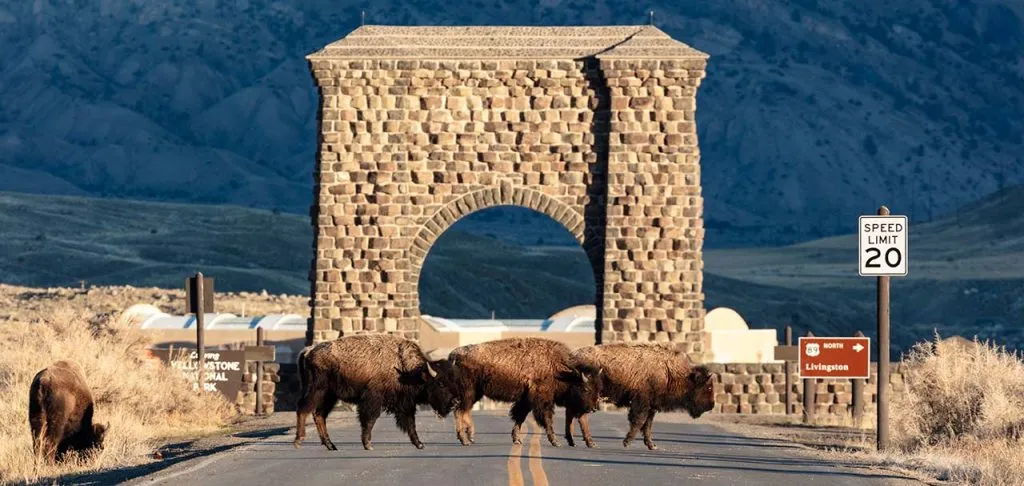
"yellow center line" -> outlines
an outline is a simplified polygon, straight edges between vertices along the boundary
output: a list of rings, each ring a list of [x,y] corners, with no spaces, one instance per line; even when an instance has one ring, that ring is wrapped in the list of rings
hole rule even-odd
[[[528,463],[533,486],[548,486],[548,480],[542,464],[541,441],[541,436],[543,432],[546,438],[546,432],[531,420],[527,422],[531,424],[533,430],[532,439],[530,443],[529,458],[529,463]]]
[[[507,463],[509,486],[522,486],[524,485],[521,467],[521,459],[522,445],[518,444],[514,444],[511,448]]]

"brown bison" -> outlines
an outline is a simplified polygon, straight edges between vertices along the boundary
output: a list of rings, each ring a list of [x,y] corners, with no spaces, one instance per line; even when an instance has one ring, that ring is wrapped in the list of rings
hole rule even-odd
[[[62,360],[54,363],[36,374],[30,386],[29,397],[29,422],[31,430],[34,454],[50,463],[64,460],[68,452],[75,451],[84,451],[102,446],[107,426],[93,423],[94,403],[81,367],[73,361]]]
[[[628,418],[630,427],[623,441],[625,448],[629,445],[642,427],[645,445],[652,450],[657,448],[652,439],[652,427],[655,414],[660,411],[685,410],[695,419],[714,407],[713,377],[706,366],[694,367],[684,353],[659,345],[647,343],[617,343],[612,344],[583,347],[573,351],[573,358],[591,367],[597,367],[603,370],[600,380],[601,395],[619,407],[629,407]],[[572,421],[578,418],[587,447],[594,447],[588,420],[589,410],[566,408],[566,439],[572,445]]]
[[[543,338],[507,338],[455,348],[448,356],[454,373],[453,377],[459,394],[459,402],[454,412],[458,439],[464,446],[473,442],[474,430],[471,414],[472,406],[483,397],[513,403],[509,414],[514,422],[512,438],[514,444],[521,444],[521,426],[531,411],[538,424],[545,428],[549,442],[555,447],[560,446],[552,429],[555,405],[590,410],[596,409],[600,391],[596,387],[599,370],[583,366],[572,359],[569,348],[561,343]]]
[[[424,447],[418,436],[415,424],[415,415],[418,404],[428,403],[442,418],[449,413],[457,401],[449,379],[451,372],[446,360],[428,362],[419,346],[413,341],[388,334],[361,334],[344,337],[305,348],[298,356],[297,364],[300,383],[300,395],[297,405],[297,425],[295,447],[299,447],[305,436],[305,420],[311,412],[322,443],[329,451],[337,449],[329,437],[325,420],[339,400],[355,404],[362,431],[361,439],[365,450],[372,450],[371,431],[382,411],[394,414],[399,428],[408,434],[413,445],[420,449]]]

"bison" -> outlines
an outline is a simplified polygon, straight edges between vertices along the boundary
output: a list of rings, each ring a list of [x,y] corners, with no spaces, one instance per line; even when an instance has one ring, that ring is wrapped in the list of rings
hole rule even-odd
[[[499,401],[512,402],[510,416],[514,422],[512,440],[514,444],[521,444],[521,426],[532,410],[536,422],[545,428],[549,442],[556,447],[560,446],[552,429],[555,405],[590,410],[596,409],[600,392],[596,385],[600,369],[586,367],[572,359],[570,349],[564,344],[552,340],[532,338],[508,338],[455,348],[448,356],[460,401],[454,412],[458,439],[464,446],[473,443],[474,426],[470,412],[474,404],[484,397]]]
[[[65,459],[68,452],[75,451],[83,451],[102,447],[107,425],[93,423],[94,403],[91,393],[86,383],[82,369],[77,363],[67,360],[60,360],[38,372],[30,385],[29,398],[29,421],[33,442],[34,454],[52,464]]]
[[[661,345],[646,343],[617,343],[583,347],[573,351],[573,358],[590,367],[597,367],[603,370],[600,380],[601,395],[619,407],[629,407],[628,418],[630,426],[622,445],[627,448],[642,427],[645,445],[652,450],[657,448],[652,439],[652,427],[655,414],[660,411],[686,410],[694,419],[715,407],[712,374],[706,366],[693,366],[685,354]],[[566,439],[572,445],[572,421],[578,419],[587,447],[594,447],[588,420],[589,411],[568,407],[566,411]]]
[[[361,428],[361,440],[365,450],[373,450],[371,431],[382,410],[395,415],[398,428],[407,433],[413,445],[421,450],[424,446],[418,436],[415,424],[415,415],[418,404],[428,403],[440,417],[446,417],[457,402],[449,378],[452,374],[446,360],[428,361],[419,346],[413,341],[388,334],[361,334],[344,337],[305,348],[299,353],[297,363],[300,385],[300,394],[297,405],[297,429],[294,444],[297,449],[305,437],[305,419],[311,412],[322,443],[329,451],[337,449],[329,437],[325,420],[339,400],[356,405]]]

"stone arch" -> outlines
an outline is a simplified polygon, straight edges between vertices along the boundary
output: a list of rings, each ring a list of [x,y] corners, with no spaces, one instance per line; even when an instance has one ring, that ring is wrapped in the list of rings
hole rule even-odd
[[[527,188],[503,185],[499,187],[477,190],[466,194],[444,205],[425,221],[413,239],[408,251],[410,278],[418,298],[418,283],[421,270],[430,249],[443,232],[465,216],[484,209],[505,205],[528,208],[546,215],[559,223],[572,234],[580,245],[584,245],[585,223],[584,216],[571,207],[538,191]],[[592,269],[600,263],[591,258]]]
[[[702,286],[703,204],[695,112],[697,91],[704,76],[708,57],[651,26],[557,27],[406,27],[366,25],[306,58],[321,97],[313,206],[310,213],[315,233],[308,343],[352,333],[387,332],[418,338],[418,282],[422,263],[435,239],[458,218],[484,207],[509,204],[535,209],[559,221],[580,241],[595,269],[597,342],[658,341],[675,343],[697,361],[703,360],[704,295]]]

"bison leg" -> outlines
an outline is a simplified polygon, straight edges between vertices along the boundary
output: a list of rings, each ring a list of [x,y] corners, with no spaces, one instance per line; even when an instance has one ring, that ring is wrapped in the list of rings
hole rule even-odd
[[[372,430],[381,413],[382,409],[381,405],[375,401],[365,401],[358,405],[358,416],[361,427],[361,440],[365,450],[373,450],[372,441]]]
[[[329,450],[337,450],[337,448],[330,438],[326,424],[326,420],[329,414],[334,408],[338,400],[335,394],[327,394],[317,406],[314,415],[314,422],[317,426],[318,434],[320,435],[322,444]]]
[[[580,426],[584,440],[588,448],[592,448],[596,447],[592,437],[590,429],[589,422],[590,413],[584,413],[579,419]]]
[[[316,408],[318,404],[323,398],[323,393],[314,393],[301,396],[297,404],[296,411],[297,416],[296,435],[294,443],[294,447],[299,448],[306,435],[305,430],[305,426],[307,418]],[[321,435],[319,422],[314,418],[318,432]]]
[[[630,427],[623,441],[623,446],[628,447],[630,443],[634,440],[648,414],[649,406],[647,403],[638,400],[634,400],[629,409],[628,418]]]
[[[63,438],[65,427],[64,421],[50,421],[43,437],[42,441],[44,445],[43,449],[45,460],[51,464],[56,463],[59,457],[63,456],[66,448],[62,446],[64,442]]]
[[[510,416],[514,422],[512,433],[512,443],[518,445],[522,443],[521,432],[522,426],[530,412],[530,404],[525,395],[514,403],[510,411]]]
[[[652,429],[654,417],[656,412],[653,408],[648,412],[646,420],[643,425],[643,430],[644,442],[649,450],[656,450],[657,446],[653,443],[652,436]]]
[[[533,414],[536,421],[540,426],[544,428],[550,444],[554,447],[559,447],[560,445],[556,437],[553,427],[554,410],[555,406],[552,402],[541,402],[533,408]]]
[[[415,408],[413,407],[410,409],[403,410],[396,414],[396,424],[399,429],[407,433],[412,444],[419,449],[423,449],[424,445],[420,440],[416,429],[415,418]]]
[[[565,437],[567,444],[571,447],[575,447],[575,442],[573,436],[573,422],[575,418],[573,413],[571,413],[567,408],[566,412],[565,431]]]

